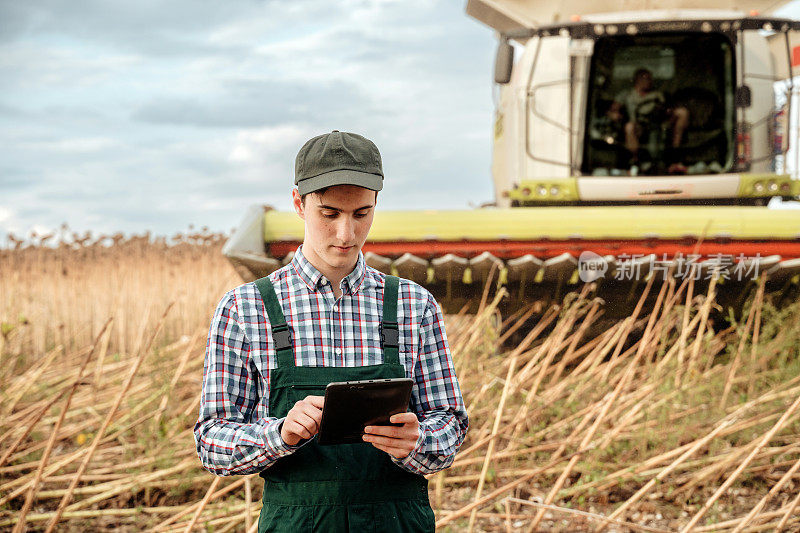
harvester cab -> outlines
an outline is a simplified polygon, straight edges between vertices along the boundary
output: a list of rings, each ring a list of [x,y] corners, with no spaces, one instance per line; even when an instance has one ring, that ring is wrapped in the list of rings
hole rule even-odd
[[[571,17],[570,22],[535,25],[528,20],[537,12],[504,12],[516,16],[517,24],[490,16],[489,4],[534,8],[533,3],[469,1],[466,12],[498,28],[500,41],[495,76],[499,89],[494,136],[493,169],[496,201],[500,206],[641,204],[764,205],[773,197],[793,200],[800,192],[800,183],[785,172],[792,85],[792,41],[800,25],[795,21],[719,9],[606,12]],[[522,44],[521,58],[515,63],[511,41]]]

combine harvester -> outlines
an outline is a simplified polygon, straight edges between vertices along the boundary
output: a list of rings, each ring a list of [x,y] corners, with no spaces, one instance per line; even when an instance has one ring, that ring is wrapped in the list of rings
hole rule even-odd
[[[537,2],[518,0],[469,0],[466,13],[498,31],[499,44],[494,73],[498,91],[494,127],[493,173],[495,196],[493,205],[474,210],[377,212],[364,255],[369,265],[413,280],[427,287],[450,313],[475,304],[492,269],[499,274],[492,279],[508,288],[505,309],[516,309],[539,299],[554,299],[593,280],[599,293],[607,301],[606,316],[624,312],[647,277],[691,276],[705,284],[714,272],[730,303],[742,299],[765,272],[770,289],[794,295],[800,273],[800,209],[770,209],[765,206],[774,198],[794,202],[800,193],[800,182],[783,172],[790,136],[793,67],[800,64],[800,47],[794,47],[800,22],[738,11],[735,0],[659,2],[660,10],[649,10],[650,2],[639,0]],[[296,214],[254,206],[223,250],[246,281],[260,277],[288,262],[303,236],[303,226]],[[652,94],[634,106],[615,104],[642,68],[650,73]],[[625,131],[635,123],[639,149],[634,152]],[[749,9],[776,5],[765,0],[748,1]],[[523,51],[514,62],[515,48]]]

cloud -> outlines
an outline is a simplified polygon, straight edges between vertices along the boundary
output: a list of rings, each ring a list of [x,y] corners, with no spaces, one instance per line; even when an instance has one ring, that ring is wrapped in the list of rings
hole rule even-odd
[[[138,56],[117,54],[92,52],[76,47],[59,47],[32,42],[8,43],[2,47],[3,53],[0,57],[0,72],[3,80],[1,84],[7,90],[19,89],[24,90],[47,88],[51,90],[58,88],[62,89],[73,88],[94,88],[114,77],[125,73],[141,61]]]
[[[381,204],[384,208],[460,207],[490,199],[491,59],[494,46],[492,32],[464,16],[463,5],[446,0],[373,1],[349,0],[333,3],[320,0],[215,2],[191,0],[130,2],[95,0],[73,4],[47,0],[35,3],[5,3],[0,10],[0,177],[6,206],[26,206],[11,213],[0,228],[28,228],[37,223],[53,228],[66,220],[75,230],[175,232],[192,223],[230,230],[248,204],[267,203],[288,210],[295,154],[306,139],[333,129],[359,132],[374,140],[382,152],[387,181]]]
[[[208,28],[238,17],[260,11],[264,8],[260,2],[239,2],[236,9],[231,9],[227,4],[209,1],[174,0],[167,6],[155,0],[143,0],[135,2],[96,0],[84,0],[80,6],[55,0],[47,0],[35,3],[23,2],[14,3],[4,2],[1,20],[7,20],[0,27],[0,40],[11,41],[32,35],[44,35],[76,39],[102,47],[130,50],[162,55],[179,53],[194,54],[204,49],[199,45]]]
[[[296,151],[298,147],[314,134],[308,127],[302,127],[292,124],[286,124],[276,127],[251,130],[242,130],[237,133],[235,142],[229,156],[230,161],[242,164],[262,164],[278,155],[283,155],[289,151]]]
[[[132,114],[132,119],[157,124],[174,124],[218,128],[252,128],[305,120],[336,120],[358,105],[370,107],[369,98],[363,95],[356,84],[336,81],[311,86],[305,83],[296,83],[262,79],[238,79],[225,81],[218,90],[199,97],[195,96],[186,98],[160,97],[148,102]]]
[[[13,218],[14,214],[15,214],[13,210],[7,207],[0,206],[0,225],[4,224]]]
[[[71,154],[84,154],[108,150],[110,148],[117,146],[118,142],[113,139],[102,137],[91,137],[87,138],[64,138],[52,141],[39,141],[31,144],[34,149]]]
[[[8,105],[4,104],[0,101],[0,118],[4,118],[6,119],[11,118],[16,119],[24,117],[27,114],[21,110]]]

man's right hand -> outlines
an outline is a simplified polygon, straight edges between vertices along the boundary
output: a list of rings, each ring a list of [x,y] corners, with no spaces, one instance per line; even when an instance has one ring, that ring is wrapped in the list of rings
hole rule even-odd
[[[311,438],[318,433],[324,402],[324,396],[308,396],[304,399],[299,401],[290,409],[285,418],[281,430],[281,437],[286,444],[293,446],[297,444],[302,440]]]
[[[621,112],[622,108],[622,104],[620,102],[614,101],[611,105],[609,109],[606,114],[609,119],[615,122],[621,121],[623,117]]]

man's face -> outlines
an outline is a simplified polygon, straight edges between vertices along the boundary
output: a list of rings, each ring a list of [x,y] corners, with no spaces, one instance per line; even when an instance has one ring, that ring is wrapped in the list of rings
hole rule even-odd
[[[638,90],[646,92],[651,90],[653,86],[653,79],[652,74],[648,72],[644,72],[638,76],[636,85],[637,85]]]
[[[303,245],[303,253],[320,271],[329,270],[328,274],[348,274],[355,265],[360,251],[368,235],[373,220],[376,194],[373,190],[351,185],[331,186],[324,194],[311,193],[306,196],[304,206],[297,189],[293,190],[293,202],[296,212],[305,222],[305,233]]]

